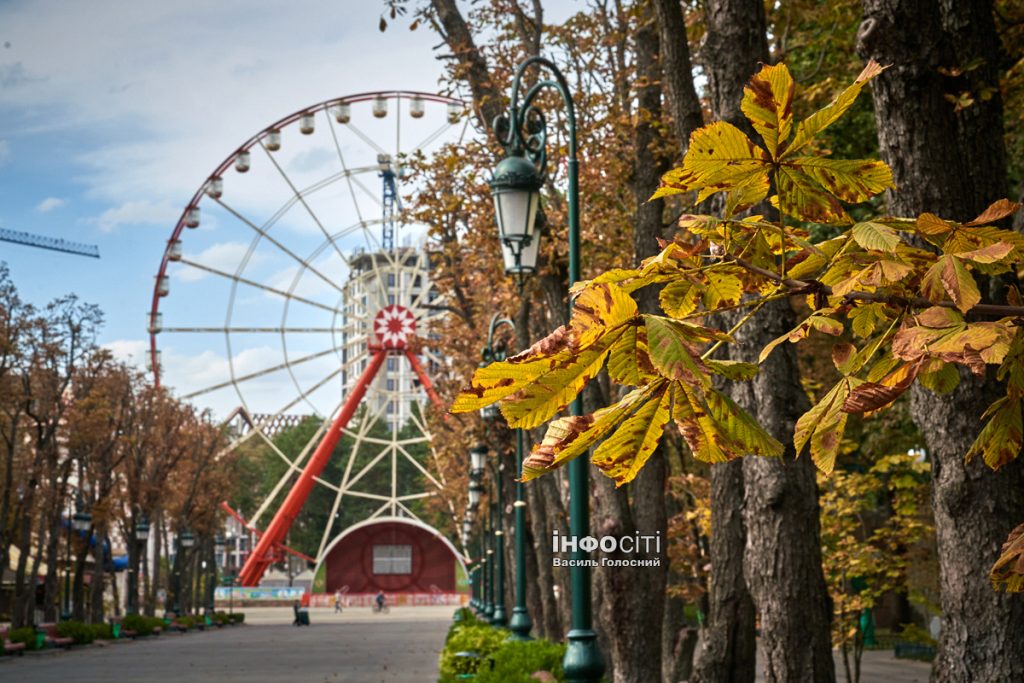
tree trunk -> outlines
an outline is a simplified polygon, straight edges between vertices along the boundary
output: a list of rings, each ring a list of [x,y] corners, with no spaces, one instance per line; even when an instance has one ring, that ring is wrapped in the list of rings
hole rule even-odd
[[[662,81],[665,85],[667,109],[672,120],[682,153],[686,152],[690,134],[704,124],[701,106],[693,81],[691,62],[685,24],[680,2],[676,0],[653,0],[659,28],[659,43]]]
[[[660,551],[650,555],[662,559],[658,566],[628,567],[599,567],[594,574],[602,593],[600,608],[602,631],[609,648],[610,677],[618,683],[659,680],[661,676],[662,647],[661,632],[665,603],[667,560]],[[634,229],[634,263],[660,252],[658,238],[663,237],[663,201],[647,201],[658,185],[662,173],[668,170],[667,161],[659,156],[657,149],[661,140],[657,125],[661,118],[661,72],[658,61],[659,39],[652,6],[644,5],[635,34],[637,85],[631,189],[635,200]],[[659,446],[635,480],[627,487],[617,488],[611,480],[601,475],[594,476],[594,531],[597,536],[659,535],[663,540],[668,533],[665,505],[667,469],[663,446]],[[648,287],[640,296],[639,308],[648,312],[657,312],[657,290]]]
[[[711,575],[707,624],[701,634],[700,651],[694,668],[693,683],[752,683],[755,678],[756,660],[755,617],[754,604],[743,575],[744,553],[746,538],[742,510],[744,492],[743,464],[740,460],[714,465],[711,470],[711,534],[710,543]]]
[[[742,474],[729,478],[741,491],[722,492],[723,476],[713,487],[720,497],[711,514],[722,514],[726,505],[737,507],[737,498],[742,495],[743,523],[746,535],[744,552],[732,547],[725,558],[734,562],[742,556],[744,577],[760,618],[764,673],[766,682],[807,681],[830,683],[836,679],[831,652],[831,606],[821,566],[819,521],[814,466],[808,458],[796,459],[791,445],[781,460],[748,456],[741,462]],[[706,4],[707,30],[704,55],[714,116],[753,133],[740,108],[744,86],[761,64],[769,61],[764,4],[758,0],[714,0]],[[733,383],[729,390],[734,399],[783,444],[791,444],[795,421],[807,406],[792,345],[783,345],[769,357],[752,383]],[[787,301],[770,304],[736,334],[738,344],[730,348],[730,358],[755,363],[758,349],[795,326],[795,314]],[[747,623],[724,632],[746,638]],[[751,669],[743,666],[735,669],[748,677]],[[713,538],[713,570],[718,567]],[[728,537],[733,543],[740,541],[738,533]],[[735,610],[725,614],[742,614]]]
[[[831,641],[831,602],[821,566],[820,530],[815,466],[807,455],[797,459],[791,440],[796,420],[809,406],[801,384],[793,345],[784,345],[773,352],[752,382],[733,384],[732,397],[745,409],[752,413],[766,430],[787,447],[781,459],[749,456],[743,459],[744,495],[744,518],[747,534],[744,568],[747,584],[754,598],[760,620],[762,657],[766,682],[803,681],[829,683],[836,681]],[[731,349],[731,358],[755,363],[759,348],[795,327],[795,316],[788,300],[770,304],[736,335],[739,349]]]
[[[90,598],[89,621],[96,624],[103,623],[104,616],[103,609],[103,603],[105,584],[105,547],[107,539],[106,522],[100,522],[94,529],[95,544],[93,550],[94,564],[90,584]]]
[[[864,0],[865,19],[858,33],[858,52],[893,66],[875,80],[872,91],[882,158],[892,167],[897,191],[889,192],[889,211],[900,216],[927,211],[955,220],[970,220],[992,201],[1008,195],[1000,93],[997,88],[988,100],[976,96],[981,86],[998,84],[999,45],[990,2],[923,2],[919,0]],[[941,397],[914,386],[911,413],[926,441],[934,479],[932,493],[938,550],[943,621],[939,650],[932,672],[932,682],[985,681],[995,683],[1024,680],[1024,599],[993,591],[986,576],[1010,530],[1024,519],[1024,463],[1020,458],[994,473],[980,459],[965,465],[964,455],[980,430],[980,414],[1000,390],[990,375],[982,381],[962,373],[960,386],[953,393]],[[943,95],[974,92],[975,103],[957,113]],[[977,58],[981,66],[956,78],[943,76],[938,69],[963,65]]]

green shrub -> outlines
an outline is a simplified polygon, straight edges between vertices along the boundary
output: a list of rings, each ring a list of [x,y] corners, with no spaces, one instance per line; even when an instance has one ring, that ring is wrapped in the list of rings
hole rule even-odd
[[[161,618],[134,614],[135,615],[127,615],[122,622],[123,629],[135,631],[138,635],[144,636],[152,635],[156,627],[164,627],[164,622]]]
[[[531,677],[535,672],[544,671],[551,673],[557,681],[564,681],[562,662],[566,649],[565,645],[550,642],[546,640],[539,639],[525,642],[512,641],[507,642],[492,655],[494,662],[493,670],[485,665],[475,679],[476,683],[536,683]]]
[[[91,625],[78,621],[69,620],[61,622],[57,624],[57,632],[59,636],[72,638],[75,644],[90,644],[95,638],[93,629]]]
[[[113,632],[112,625],[108,623],[96,623],[91,625],[92,635],[94,640],[109,640],[113,638]]]
[[[452,626],[445,647],[440,656],[440,672],[443,677],[461,674],[476,673],[487,665],[489,657],[500,648],[508,636],[508,631],[484,624],[478,623],[460,624]],[[478,654],[480,658],[457,657],[458,652],[472,652]]]
[[[181,627],[187,629],[191,629],[195,624],[195,618],[190,615],[184,615],[182,616],[178,616],[174,621]]]
[[[236,612],[235,614],[228,615],[232,624],[240,624],[244,623],[245,614],[240,612]]]
[[[25,643],[27,650],[33,650],[37,649],[37,643],[36,632],[33,627],[21,627],[23,628],[14,629],[9,633],[8,638],[12,643]]]

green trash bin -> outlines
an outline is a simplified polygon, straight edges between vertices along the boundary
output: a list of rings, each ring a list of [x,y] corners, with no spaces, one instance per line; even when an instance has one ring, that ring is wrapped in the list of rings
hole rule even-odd
[[[114,639],[120,639],[121,627],[122,629],[121,623],[117,622],[113,622],[111,626],[112,634]]]
[[[45,645],[47,636],[46,631],[38,627],[36,631],[35,644],[35,650],[41,650]]]

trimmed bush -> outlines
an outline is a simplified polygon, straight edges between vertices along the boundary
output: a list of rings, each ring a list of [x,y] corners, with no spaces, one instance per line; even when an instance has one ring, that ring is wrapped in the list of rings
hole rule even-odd
[[[175,623],[181,627],[187,629],[192,629],[195,625],[195,617],[188,615],[182,615],[184,616],[179,616],[175,619]]]
[[[162,618],[134,614],[125,616],[122,623],[123,629],[135,631],[140,636],[148,636],[153,634],[156,627],[164,627],[164,622]]]
[[[93,640],[108,640],[113,639],[113,632],[112,625],[108,623],[97,623],[89,625],[92,631]]]
[[[474,674],[488,666],[488,661],[492,654],[501,648],[508,636],[508,632],[485,624],[477,623],[464,624],[460,622],[451,628],[445,647],[440,656],[440,671],[442,678],[465,674]],[[477,654],[479,658],[461,657],[456,655],[461,652],[471,652]]]
[[[37,649],[37,643],[36,632],[33,627],[21,627],[23,628],[14,629],[9,633],[8,638],[12,643],[25,643],[25,650],[33,650]]]
[[[240,624],[244,623],[245,614],[240,612],[236,612],[230,616],[229,614],[230,623],[235,624]]]
[[[77,621],[70,620],[57,623],[56,627],[57,633],[62,637],[67,637],[72,638],[75,644],[90,644],[95,638],[95,633],[92,625]]]
[[[531,676],[536,672],[545,671],[553,675],[556,681],[565,681],[561,664],[566,650],[565,645],[539,639],[525,642],[513,641],[506,642],[492,656],[494,663],[493,669],[483,665],[475,680],[479,683],[537,683]]]

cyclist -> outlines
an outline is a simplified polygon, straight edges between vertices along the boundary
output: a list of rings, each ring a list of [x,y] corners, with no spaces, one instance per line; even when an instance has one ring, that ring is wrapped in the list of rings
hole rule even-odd
[[[377,612],[383,611],[386,602],[386,598],[384,593],[381,589],[376,596],[375,600],[377,607]]]

